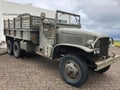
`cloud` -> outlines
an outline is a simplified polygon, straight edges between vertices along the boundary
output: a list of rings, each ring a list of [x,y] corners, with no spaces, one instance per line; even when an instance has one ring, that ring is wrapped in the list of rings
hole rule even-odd
[[[120,0],[50,0],[52,1],[48,0],[6,0],[8,1],[12,1],[22,3],[27,3],[29,2],[33,3],[33,6],[38,7],[44,8],[46,9],[55,10],[57,9],[71,12],[78,13],[81,15],[81,19],[82,27],[88,29],[90,29],[94,31],[106,33],[114,32],[114,34],[116,33],[120,33]]]

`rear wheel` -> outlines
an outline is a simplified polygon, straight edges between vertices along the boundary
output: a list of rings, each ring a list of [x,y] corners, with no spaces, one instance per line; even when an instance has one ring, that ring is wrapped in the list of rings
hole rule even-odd
[[[7,40],[7,51],[9,55],[12,55],[13,53],[13,44],[12,40]]]
[[[18,58],[19,58],[21,54],[21,50],[20,45],[18,41],[15,41],[13,45],[13,52],[15,57]]]
[[[80,60],[77,56],[70,54],[66,55],[65,55],[61,61],[59,66],[61,77],[62,75],[63,81],[64,79],[67,83],[77,87],[83,85],[86,81],[88,77],[88,68],[86,62],[84,62],[81,58]]]

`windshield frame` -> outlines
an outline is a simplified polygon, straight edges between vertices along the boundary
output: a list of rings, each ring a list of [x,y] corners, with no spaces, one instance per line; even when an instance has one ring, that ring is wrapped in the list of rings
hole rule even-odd
[[[56,25],[60,25],[69,26],[79,27],[80,28],[81,27],[80,20],[80,15],[75,14],[62,11],[58,10],[56,10]],[[78,24],[68,24],[58,23],[59,21],[58,13],[59,15],[59,13],[64,14],[71,16],[78,17],[78,22],[79,20]]]

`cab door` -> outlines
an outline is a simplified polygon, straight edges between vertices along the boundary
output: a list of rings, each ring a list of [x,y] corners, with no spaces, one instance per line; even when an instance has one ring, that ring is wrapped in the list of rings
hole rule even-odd
[[[50,57],[51,57],[51,54],[52,50],[55,40],[55,27],[53,23],[54,22],[49,21],[49,19],[45,19],[42,23],[42,27],[43,26],[40,31],[40,49],[45,56]]]

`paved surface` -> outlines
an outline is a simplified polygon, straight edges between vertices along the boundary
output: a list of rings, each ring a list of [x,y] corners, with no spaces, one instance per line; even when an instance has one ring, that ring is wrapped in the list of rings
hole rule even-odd
[[[110,70],[103,74],[98,74],[91,71],[89,73],[89,78],[87,82],[80,88],[76,88],[69,85],[64,82],[61,78],[58,67],[59,66],[59,62],[57,61],[50,61],[42,57],[36,55],[22,58],[18,59],[14,58],[14,56],[10,56],[6,54],[4,55],[0,55],[0,90],[81,90],[79,89],[86,90],[120,90],[120,61],[116,63],[111,66]],[[113,48],[112,51],[114,51],[118,54],[120,54],[120,48]]]
[[[0,55],[7,53],[7,49],[5,48],[0,48]]]

